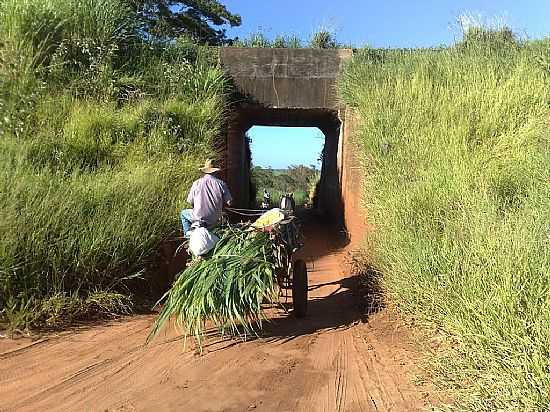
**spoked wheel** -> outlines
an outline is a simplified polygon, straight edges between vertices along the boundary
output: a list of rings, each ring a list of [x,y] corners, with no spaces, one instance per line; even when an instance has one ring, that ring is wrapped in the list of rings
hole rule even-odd
[[[293,266],[292,292],[294,313],[296,317],[301,318],[306,316],[307,311],[308,289],[308,281],[307,268],[305,262],[302,260],[297,260]]]

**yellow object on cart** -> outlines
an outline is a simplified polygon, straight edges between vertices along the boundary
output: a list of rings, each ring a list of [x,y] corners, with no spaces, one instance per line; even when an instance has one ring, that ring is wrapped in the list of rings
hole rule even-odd
[[[265,229],[271,227],[276,224],[284,220],[285,216],[280,209],[275,208],[268,211],[258,218],[251,226],[260,229]]]

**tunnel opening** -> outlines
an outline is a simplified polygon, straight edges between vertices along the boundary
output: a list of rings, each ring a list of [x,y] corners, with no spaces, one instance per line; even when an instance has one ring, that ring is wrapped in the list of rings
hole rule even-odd
[[[226,145],[225,163],[226,179],[232,191],[235,204],[239,207],[248,208],[256,204],[256,199],[251,171],[254,166],[251,151],[249,136],[254,127],[262,126],[282,128],[317,128],[324,138],[322,153],[320,157],[320,171],[314,203],[314,210],[325,222],[342,227],[344,226],[344,213],[339,173],[338,152],[341,139],[341,123],[336,110],[326,109],[283,109],[266,107],[254,104],[241,104],[235,109],[229,122]],[[299,149],[299,145],[291,145],[286,148],[288,154]],[[255,188],[259,190],[264,188]]]
[[[250,207],[256,209],[261,208],[265,209],[280,206],[284,197],[290,196],[296,208],[308,210],[316,207],[317,194],[322,168],[322,160],[325,141],[325,137],[319,128],[307,127],[253,126],[247,133],[248,142],[250,146],[251,158],[251,178]]]

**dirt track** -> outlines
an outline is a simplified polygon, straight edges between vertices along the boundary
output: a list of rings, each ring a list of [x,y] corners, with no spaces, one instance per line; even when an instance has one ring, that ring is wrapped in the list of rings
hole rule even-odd
[[[310,300],[308,317],[302,321],[281,313],[273,313],[275,320],[266,330],[262,338],[244,343],[210,338],[202,356],[191,348],[184,350],[182,342],[173,331],[162,334],[149,346],[143,346],[154,316],[138,316],[112,323],[41,339],[37,341],[0,339],[0,411],[20,410],[25,411],[250,411],[414,411],[426,407],[422,390],[410,383],[414,371],[415,353],[405,330],[384,311],[365,317],[359,307],[356,293],[357,279],[349,273],[343,259],[349,247],[335,250],[329,243],[329,235],[315,231],[307,239],[308,249],[303,251],[310,275]]]

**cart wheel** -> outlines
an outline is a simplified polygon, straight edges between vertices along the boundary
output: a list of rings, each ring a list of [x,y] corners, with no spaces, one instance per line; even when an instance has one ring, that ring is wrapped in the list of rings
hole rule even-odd
[[[307,311],[308,289],[308,278],[306,265],[303,260],[297,260],[294,264],[293,270],[292,291],[294,313],[296,317],[301,318],[306,316]]]

